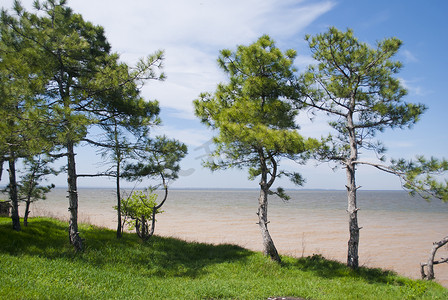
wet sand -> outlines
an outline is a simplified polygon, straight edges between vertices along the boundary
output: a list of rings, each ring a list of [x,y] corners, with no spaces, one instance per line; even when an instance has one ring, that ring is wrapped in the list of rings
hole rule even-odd
[[[413,278],[420,279],[420,263],[427,260],[433,242],[440,240],[447,234],[448,224],[446,213],[368,211],[359,210],[359,224],[362,228],[360,234],[359,256],[361,265],[392,270],[399,274]],[[202,195],[200,199],[195,199],[197,194],[187,192],[178,194],[174,199],[169,199],[163,208],[164,213],[158,215],[155,233],[158,235],[176,237],[186,240],[217,244],[226,243],[236,244],[249,249],[258,251],[262,250],[261,235],[257,223],[256,209],[257,203],[256,198],[233,205],[231,201],[217,206],[213,200],[207,200],[207,195]],[[345,262],[346,258],[348,235],[347,215],[344,209],[337,210],[320,208],[310,209],[295,208],[278,200],[271,202],[268,215],[270,221],[269,230],[276,246],[280,253],[297,257],[321,254],[327,258]],[[110,189],[105,195],[98,195],[99,191],[92,191],[95,195],[80,197],[79,208],[79,221],[116,229],[116,213],[112,207],[116,201]],[[47,215],[68,219],[68,201],[55,201],[50,199],[32,204],[32,215]],[[448,288],[448,264],[435,266],[435,274],[438,282]],[[439,256],[447,257],[448,252],[446,247],[438,250]]]

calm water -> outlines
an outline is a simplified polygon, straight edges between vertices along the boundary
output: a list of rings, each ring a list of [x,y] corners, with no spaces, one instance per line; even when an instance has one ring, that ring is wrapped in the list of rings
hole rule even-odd
[[[404,275],[419,278],[419,264],[426,260],[433,243],[448,235],[448,204],[435,200],[429,203],[419,198],[410,197],[404,191],[358,191],[359,226],[363,227],[360,234],[360,264],[390,269]],[[157,217],[156,234],[181,238],[187,240],[214,243],[233,243],[255,250],[262,250],[261,235],[258,228],[256,212],[258,191],[254,190],[171,190],[167,201],[163,208],[164,212]],[[290,191],[291,200],[285,202],[274,196],[269,199],[269,229],[275,244],[280,253],[297,256],[321,254],[328,258],[346,261],[348,230],[345,191]],[[115,193],[113,189],[79,189],[79,217],[81,221],[116,229],[115,202]],[[35,203],[32,207],[32,214],[56,216],[68,219],[68,201],[66,197],[65,189],[56,189],[48,195],[48,200]],[[435,266],[436,276],[443,285],[448,286],[448,265]],[[446,257],[448,249],[439,249],[440,255]]]

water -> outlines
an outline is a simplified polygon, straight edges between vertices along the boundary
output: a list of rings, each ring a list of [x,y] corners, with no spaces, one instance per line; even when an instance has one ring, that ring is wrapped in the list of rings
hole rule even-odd
[[[448,234],[448,204],[436,200],[429,202],[417,197],[413,198],[402,191],[358,191],[359,214],[360,240],[359,251],[360,265],[389,269],[403,275],[415,278],[420,278],[420,262],[426,262],[433,243],[441,239]],[[164,213],[157,216],[156,234],[181,238],[185,240],[213,243],[231,243],[255,250],[262,250],[261,236],[257,223],[257,190],[171,190],[167,202],[163,207]],[[348,235],[348,223],[346,209],[346,193],[342,191],[289,191],[292,200],[285,202],[274,196],[269,199],[269,230],[276,246],[280,253],[298,257],[318,254],[344,262],[346,258]],[[115,229],[117,217],[113,207],[116,201],[114,189],[79,189],[79,220]],[[33,215],[48,215],[68,219],[68,202],[65,189],[56,189],[49,194],[47,200],[34,203],[31,208]],[[448,264],[435,266],[436,276],[439,282],[448,287]],[[444,248],[438,250],[439,256],[446,257],[448,250]]]

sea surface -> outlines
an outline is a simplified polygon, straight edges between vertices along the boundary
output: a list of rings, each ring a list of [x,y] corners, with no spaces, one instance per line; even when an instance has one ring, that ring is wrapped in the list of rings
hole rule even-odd
[[[420,262],[426,262],[433,243],[448,235],[448,204],[437,200],[428,202],[418,197],[412,197],[403,191],[358,191],[358,218],[361,229],[359,251],[360,265],[388,269],[409,277],[420,278]],[[177,237],[185,240],[212,243],[232,243],[254,250],[262,250],[262,241],[256,213],[259,192],[255,190],[170,190],[167,201],[163,207],[163,213],[158,215],[155,232],[159,235]],[[287,192],[292,198],[286,202],[274,196],[270,196],[268,210],[269,230],[279,253],[298,257],[320,254],[328,258],[346,262],[348,235],[348,216],[346,212],[347,200],[345,191],[298,190]],[[79,189],[79,221],[115,229],[117,217],[113,207],[116,203],[116,195],[114,189]],[[68,202],[65,189],[57,188],[52,191],[45,200],[33,203],[31,209],[33,215],[53,216],[68,220]],[[438,281],[448,288],[448,264],[435,265],[435,274]],[[443,248],[438,250],[438,257],[448,257],[448,248]]]

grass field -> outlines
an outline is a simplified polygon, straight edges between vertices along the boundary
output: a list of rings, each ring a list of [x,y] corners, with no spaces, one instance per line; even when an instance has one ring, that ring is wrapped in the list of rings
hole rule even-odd
[[[10,218],[0,218],[0,299],[266,299],[270,297],[302,297],[308,299],[448,299],[448,290],[434,282],[418,281],[400,277],[391,272],[375,269],[360,268],[356,271],[350,270],[340,263],[327,260],[319,256],[303,258],[282,257],[283,261],[281,265],[271,262],[261,254],[233,245],[212,245],[197,243],[190,243],[177,239],[154,236],[149,242],[143,243],[133,234],[126,234],[118,241],[114,231],[89,225],[80,225],[80,234],[85,240],[85,250],[77,254],[68,242],[68,224],[54,219],[46,218],[31,218],[28,227],[24,227],[21,232],[12,231]]]

